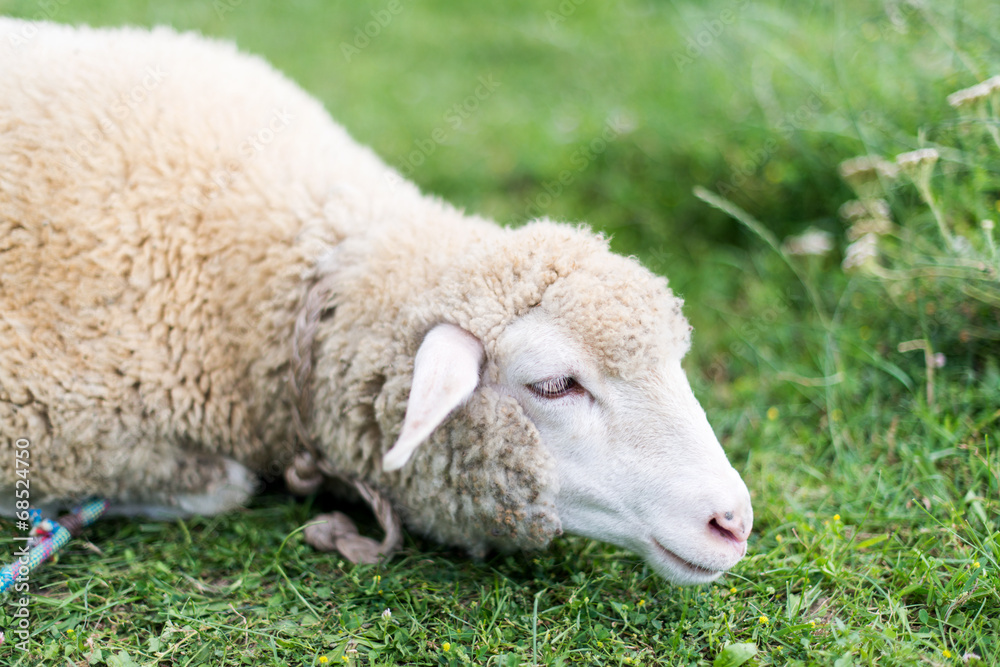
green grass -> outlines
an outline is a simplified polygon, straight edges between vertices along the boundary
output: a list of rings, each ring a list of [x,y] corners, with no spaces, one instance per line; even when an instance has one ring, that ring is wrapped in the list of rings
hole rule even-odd
[[[954,264],[963,258],[944,249],[929,207],[905,180],[883,185],[897,229],[882,241],[883,263],[897,278],[840,270],[845,228],[836,211],[852,194],[836,175],[839,161],[866,152],[893,154],[926,145],[942,148],[932,190],[950,225],[988,259],[977,221],[997,217],[999,154],[982,129],[994,120],[972,122],[947,106],[944,96],[998,72],[1000,4],[979,0],[946,9],[897,3],[665,3],[571,4],[410,2],[348,63],[341,45],[388,3],[133,2],[106,0],[42,3],[0,0],[1,12],[99,24],[166,23],[229,38],[265,56],[325,102],[336,118],[394,165],[406,161],[418,142],[443,127],[448,137],[413,168],[412,178],[428,190],[503,222],[518,223],[551,183],[582,154],[587,164],[543,212],[558,219],[585,220],[614,233],[614,245],[669,276],[697,330],[688,373],[723,443],[751,489],[757,519],[748,557],[718,583],[697,589],[667,585],[631,554],[579,538],[565,537],[543,552],[496,556],[480,563],[409,535],[402,553],[383,566],[352,566],[306,546],[297,528],[333,501],[266,494],[240,514],[174,523],[103,521],[76,542],[32,578],[30,654],[0,644],[0,663],[16,665],[351,665],[714,664],[737,665],[741,653],[756,665],[943,665],[1000,663],[1000,383],[992,278],[899,279]],[[833,232],[839,248],[827,257],[787,256],[780,239],[809,225]],[[455,128],[446,114],[475,91],[480,76],[493,76],[501,85]],[[948,359],[934,374],[931,402],[923,353],[898,351],[900,342],[922,340]],[[745,223],[693,196],[697,184],[725,197]],[[622,128],[603,150],[582,153],[613,117]],[[0,627],[9,627],[14,606],[2,605]]]

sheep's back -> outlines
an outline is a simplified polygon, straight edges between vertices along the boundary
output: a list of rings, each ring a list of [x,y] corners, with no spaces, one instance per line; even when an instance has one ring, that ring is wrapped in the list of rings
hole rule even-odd
[[[285,397],[290,326],[317,256],[349,234],[361,231],[390,186],[384,165],[331,121],[321,106],[259,59],[238,53],[233,46],[167,30],[98,30],[0,19],[0,432],[5,443],[28,436],[49,470],[72,470],[74,460],[105,456],[123,448],[172,446],[223,451],[258,467],[278,465],[291,447]],[[404,183],[393,190],[403,200],[417,193]],[[42,476],[35,485],[50,487]]]

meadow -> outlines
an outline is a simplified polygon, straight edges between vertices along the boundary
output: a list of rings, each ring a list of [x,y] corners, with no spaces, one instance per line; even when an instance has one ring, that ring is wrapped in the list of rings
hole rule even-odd
[[[384,565],[353,565],[305,545],[298,527],[334,501],[325,497],[296,499],[274,487],[239,514],[169,523],[103,520],[32,577],[30,651],[0,644],[0,665],[465,665],[958,665],[1000,665],[1000,422],[1000,79],[1000,5],[989,0],[795,3],[769,0],[687,2],[562,0],[467,4],[447,0],[358,2],[226,0],[0,0],[2,14],[75,23],[168,25],[234,40],[245,50],[262,55],[324,102],[334,118],[420,186],[474,212],[514,226],[535,215],[585,222],[612,235],[613,247],[668,277],[696,331],[685,369],[727,453],[751,489],[756,516],[748,557],[711,586],[685,589],[665,583],[628,552],[580,538],[562,537],[548,550],[474,560],[408,534],[403,552]],[[14,606],[2,603],[0,629],[12,625]]]

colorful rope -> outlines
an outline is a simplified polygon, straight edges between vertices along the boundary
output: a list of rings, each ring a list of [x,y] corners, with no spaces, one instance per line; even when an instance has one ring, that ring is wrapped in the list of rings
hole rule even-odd
[[[75,536],[105,513],[108,507],[108,500],[93,499],[76,508],[72,513],[61,518],[57,521],[50,519],[39,520],[40,516],[37,512],[32,514],[33,528],[31,532],[31,538],[26,544],[29,550],[26,556],[19,558],[13,563],[6,566],[0,573],[0,595],[9,591],[18,579],[22,578],[35,569],[54,554]]]

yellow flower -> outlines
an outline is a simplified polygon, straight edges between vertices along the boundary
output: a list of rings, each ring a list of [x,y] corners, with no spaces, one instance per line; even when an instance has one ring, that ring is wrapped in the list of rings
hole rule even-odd
[[[329,658],[327,656],[323,655],[318,658],[318,663],[321,664],[326,664],[329,662]]]
[[[381,580],[381,576],[379,575],[374,575],[373,579],[375,584],[377,585],[379,584]]]
[[[728,590],[731,594],[735,594],[737,592],[737,588],[736,587],[732,587]]]
[[[973,564],[973,568],[979,568],[981,565],[979,561],[975,561]],[[68,631],[71,632],[72,632],[72,630]]]
[[[70,628],[66,630],[67,634],[73,634],[75,633],[75,629],[74,628]],[[976,567],[978,567],[978,563],[976,563]]]
[[[451,644],[448,642],[444,642],[442,645],[442,650],[445,652],[449,652],[451,648]]]
[[[762,625],[766,625],[770,622],[769,621],[768,617],[765,615],[761,615],[758,620],[759,624]]]
[[[815,628],[816,626],[816,625],[815,621],[810,621],[809,624],[811,628]]]
[[[783,536],[779,534],[775,536],[776,541],[779,542],[783,541]]]
[[[942,653],[943,657],[947,659],[947,658],[951,658],[952,656],[951,652],[946,649],[942,651]]]
[[[767,412],[767,416],[768,420],[773,421],[777,420],[779,416],[779,411],[777,407],[771,406]]]
[[[841,520],[841,516],[839,514],[835,514],[833,518],[835,522],[836,521],[840,521]]]
[[[342,661],[346,663],[350,662],[348,656],[344,655],[346,656],[342,656]]]
[[[637,604],[637,607],[641,607],[645,605],[645,603],[646,603],[644,599],[640,599]],[[976,565],[978,568],[978,563]]]

